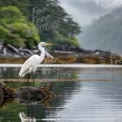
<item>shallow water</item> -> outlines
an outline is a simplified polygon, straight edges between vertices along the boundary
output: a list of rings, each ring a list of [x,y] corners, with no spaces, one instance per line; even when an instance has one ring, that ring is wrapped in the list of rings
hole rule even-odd
[[[16,89],[26,85],[39,86],[43,84],[44,81],[49,83],[51,78],[51,85],[50,90],[54,92],[57,96],[49,100],[47,105],[38,104],[32,103],[34,104],[21,104],[15,101],[10,103],[5,106],[0,108],[0,122],[17,122],[21,121],[19,117],[19,112],[24,112],[28,116],[32,117],[33,116],[35,117],[37,122],[43,122],[41,121],[51,122],[55,121],[56,122],[122,122],[122,68],[119,66],[114,67],[109,65],[105,67],[106,66],[96,65],[98,66],[90,65],[85,66],[81,65],[71,65],[67,66],[59,65],[54,65],[48,66],[50,65],[45,65],[45,67],[40,66],[35,74],[31,75],[30,78],[38,79],[39,82],[31,83],[28,84],[25,82],[12,82],[13,79],[19,79],[17,80],[22,81],[26,78],[19,78],[18,73],[21,65],[1,65],[0,72],[0,80],[6,83],[10,88]]]

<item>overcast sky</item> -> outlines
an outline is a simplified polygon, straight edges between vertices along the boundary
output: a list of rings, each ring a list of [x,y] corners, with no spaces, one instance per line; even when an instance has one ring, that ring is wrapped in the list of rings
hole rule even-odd
[[[76,21],[82,26],[86,26],[90,24],[91,23],[93,19],[97,18],[109,12],[116,7],[119,7],[117,6],[122,5],[122,0],[58,0],[60,1],[60,5],[64,8],[66,12],[70,14],[74,19]]]

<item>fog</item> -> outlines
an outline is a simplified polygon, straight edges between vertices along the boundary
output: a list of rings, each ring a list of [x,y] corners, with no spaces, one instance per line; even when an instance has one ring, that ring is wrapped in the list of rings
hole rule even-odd
[[[92,23],[91,22],[95,19],[98,18],[103,15],[104,15],[109,12],[110,12],[115,8],[121,5],[122,5],[122,0],[60,0],[60,5],[64,8],[66,12],[70,14],[74,19],[77,22],[83,27],[88,25]]]
[[[96,50],[94,49],[99,49],[103,50],[110,51],[121,54],[121,50],[120,46],[121,44],[120,40],[122,39],[119,39],[120,35],[112,32],[112,30],[109,30],[109,33],[106,33],[104,36],[105,39],[103,41],[103,37],[100,37],[100,35],[98,39],[98,34],[94,35],[94,39],[91,37],[93,37],[92,32],[85,31],[87,26],[88,27],[95,21],[101,17],[106,15],[107,14],[111,13],[113,10],[122,5],[122,0],[60,0],[60,5],[64,8],[66,12],[70,14],[70,15],[74,20],[75,21],[81,26],[81,32],[77,37],[79,41],[82,48]],[[110,36],[109,37],[112,35],[116,35],[116,38],[108,39],[106,35]],[[95,39],[97,36],[98,40],[96,42]],[[118,30],[119,33],[121,33],[121,28],[120,31]],[[103,31],[102,29],[101,33],[105,33]],[[116,29],[117,26],[114,25]],[[116,20],[118,19],[117,17]],[[109,21],[111,21],[110,19]]]

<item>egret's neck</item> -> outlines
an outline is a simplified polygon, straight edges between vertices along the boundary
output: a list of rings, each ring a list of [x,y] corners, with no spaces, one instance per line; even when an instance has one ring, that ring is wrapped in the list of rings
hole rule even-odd
[[[40,57],[40,62],[38,63],[40,63],[44,60],[45,56],[45,49],[42,47],[38,47],[41,52]]]

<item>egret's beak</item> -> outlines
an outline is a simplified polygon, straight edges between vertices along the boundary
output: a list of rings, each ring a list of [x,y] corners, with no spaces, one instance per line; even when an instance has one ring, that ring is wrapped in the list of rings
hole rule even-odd
[[[54,45],[50,43],[47,43],[44,45],[49,46]]]

